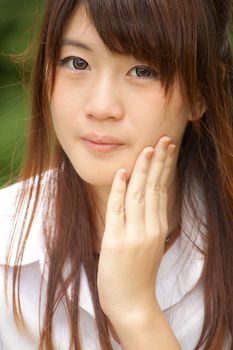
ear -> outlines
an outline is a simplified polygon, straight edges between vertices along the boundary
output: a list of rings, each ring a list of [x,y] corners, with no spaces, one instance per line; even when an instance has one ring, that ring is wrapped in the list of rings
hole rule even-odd
[[[207,110],[207,106],[203,98],[199,98],[199,99],[196,103],[194,109],[193,114],[190,116],[189,121],[196,121],[202,118],[202,117],[206,111]]]

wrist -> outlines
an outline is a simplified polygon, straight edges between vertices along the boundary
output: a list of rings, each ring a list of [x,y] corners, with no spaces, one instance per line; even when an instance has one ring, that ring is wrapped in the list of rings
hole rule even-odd
[[[123,327],[124,329],[130,327],[137,327],[139,328],[150,323],[150,322],[155,320],[157,318],[164,317],[159,305],[156,301],[153,304],[146,308],[134,308],[136,309],[130,311],[120,312],[116,315],[108,316],[115,329]]]
[[[154,345],[157,344],[157,348],[162,350],[167,349],[182,350],[175,335],[172,329],[166,319],[163,313],[158,305],[154,305],[151,307],[151,311],[146,310],[142,313],[140,312],[136,312],[126,315],[122,314],[122,317],[112,321],[114,328],[119,338],[123,348],[129,350],[154,349]]]

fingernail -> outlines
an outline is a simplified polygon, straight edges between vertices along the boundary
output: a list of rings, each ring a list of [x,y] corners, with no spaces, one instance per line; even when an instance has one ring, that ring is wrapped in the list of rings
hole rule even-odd
[[[168,138],[164,140],[163,143],[163,148],[166,150],[171,141],[171,140],[172,139]]]
[[[149,148],[146,153],[146,159],[148,160],[152,159],[154,153],[154,149],[153,148]]]
[[[171,141],[172,140],[168,137],[164,137],[160,139],[159,144],[160,145],[158,145],[160,149],[166,150]]]
[[[169,155],[169,156],[173,156],[176,150],[176,145],[172,144],[172,146],[171,144],[167,151]]]
[[[118,175],[122,181],[125,181],[126,177],[126,173],[125,169],[121,169],[118,174]]]

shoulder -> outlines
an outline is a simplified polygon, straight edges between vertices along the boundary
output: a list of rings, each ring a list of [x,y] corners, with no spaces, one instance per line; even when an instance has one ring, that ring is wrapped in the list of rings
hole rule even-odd
[[[16,212],[19,197],[23,189],[28,190],[32,183],[33,179],[31,178],[26,181],[21,181],[1,189],[0,190],[0,264],[4,265],[6,260],[11,240],[13,237],[12,255],[11,253],[10,263],[13,267],[16,256],[18,244],[24,237],[30,219],[34,201],[33,202],[34,194],[34,190],[33,188],[32,198],[29,207],[27,207],[27,198],[22,204],[19,211]],[[27,264],[39,259],[39,252],[38,245],[41,244],[42,220],[42,207],[41,196],[39,196],[39,200],[36,212],[34,216],[29,236],[28,237],[22,264]],[[45,172],[42,178],[42,186],[44,186],[46,182],[46,175],[48,175],[52,170]],[[24,232],[22,229],[25,217],[25,214],[28,214],[25,223]],[[14,228],[14,236],[12,236],[13,230]]]

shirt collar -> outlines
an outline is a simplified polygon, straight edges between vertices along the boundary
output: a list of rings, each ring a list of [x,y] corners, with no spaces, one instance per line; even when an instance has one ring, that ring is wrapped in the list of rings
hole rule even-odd
[[[182,206],[182,215],[181,234],[162,258],[158,272],[155,288],[155,294],[162,310],[165,310],[180,301],[196,284],[200,278],[202,273],[204,262],[203,256],[198,250],[194,249],[188,237],[190,237],[197,242],[199,247],[204,248],[199,234],[200,228],[190,216],[188,207]],[[21,265],[26,265],[38,262],[42,273],[45,266],[44,277],[46,281],[48,276],[47,272],[46,255],[41,233],[42,231],[42,206],[39,205],[25,249]],[[10,226],[10,222],[12,218],[12,202],[20,182],[0,191],[1,200],[0,203],[4,203],[3,198],[7,204],[4,207],[0,206],[0,226],[4,227],[4,231],[8,233]],[[79,306],[81,307],[94,317],[94,309],[91,297],[90,289],[84,267],[81,264],[81,273]],[[0,264],[5,264],[5,254],[7,246],[7,239],[1,241],[0,254]],[[204,222],[206,216],[203,202],[199,197],[199,204],[198,206],[200,214]],[[10,261],[10,265],[13,266],[16,254],[17,242],[20,237],[16,237],[15,242]],[[68,295],[71,296],[71,286],[68,289]]]

